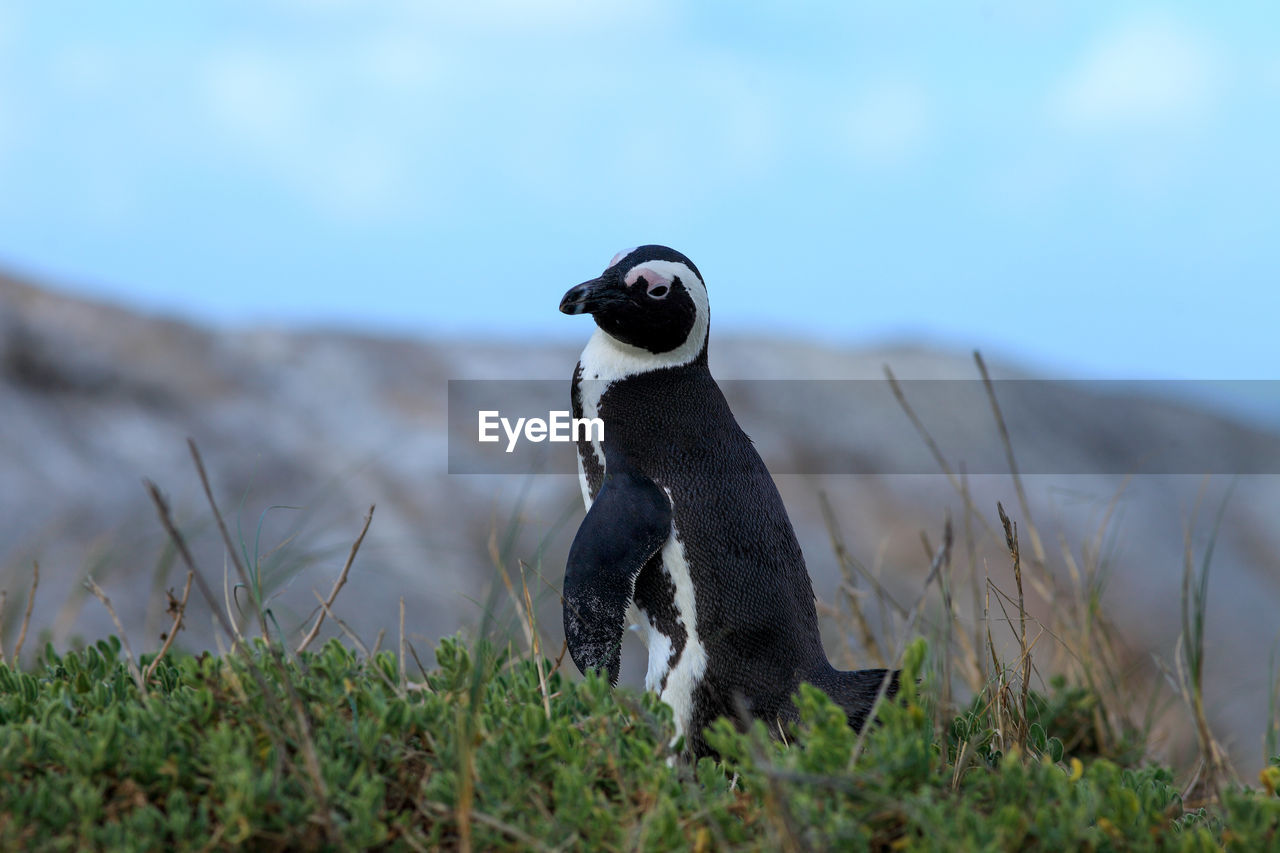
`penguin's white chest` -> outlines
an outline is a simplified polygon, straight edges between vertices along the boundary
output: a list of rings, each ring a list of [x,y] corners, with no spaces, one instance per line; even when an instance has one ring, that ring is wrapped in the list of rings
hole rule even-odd
[[[659,692],[660,698],[672,708],[677,737],[687,733],[693,714],[694,692],[706,671],[707,655],[698,632],[695,592],[683,544],[674,526],[661,552],[662,569],[674,589],[675,620],[685,631],[685,645],[675,655],[676,639],[665,634],[655,626],[645,611],[641,609],[641,628],[647,638],[649,657],[645,683],[646,689]]]

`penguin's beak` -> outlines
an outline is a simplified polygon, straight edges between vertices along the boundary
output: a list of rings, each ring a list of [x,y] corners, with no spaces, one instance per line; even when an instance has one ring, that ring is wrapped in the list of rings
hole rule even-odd
[[[570,289],[563,297],[558,308],[561,312],[570,315],[576,315],[586,313],[594,313],[601,308],[618,303],[620,295],[616,283],[604,277],[600,277],[580,284]]]

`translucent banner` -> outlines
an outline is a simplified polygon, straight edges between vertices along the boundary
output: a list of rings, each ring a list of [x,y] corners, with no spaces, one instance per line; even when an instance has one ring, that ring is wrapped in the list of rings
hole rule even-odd
[[[751,437],[774,475],[940,474],[939,453],[951,468],[977,475],[1010,473],[1009,446],[1022,474],[1189,475],[1280,474],[1280,381],[1155,381],[999,380],[988,387],[980,380],[904,380],[895,387],[886,380],[740,380],[719,383],[741,427]],[[451,380],[448,391],[448,471],[454,474],[575,473],[574,436],[595,437],[608,430],[608,396],[604,397],[600,421],[572,419],[568,381],[493,380]],[[995,396],[1008,438],[1007,444],[990,397]]]

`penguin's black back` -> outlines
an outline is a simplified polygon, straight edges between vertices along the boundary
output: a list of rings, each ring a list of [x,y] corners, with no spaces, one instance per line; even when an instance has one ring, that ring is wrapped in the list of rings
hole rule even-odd
[[[637,604],[650,648],[646,687],[656,690],[669,705],[693,755],[709,754],[701,732],[717,716],[763,720],[773,732],[796,715],[791,699],[802,680],[816,685],[844,707],[851,726],[861,726],[885,680],[885,670],[840,672],[831,667],[822,648],[812,587],[798,542],[771,476],[735,418],[707,366],[710,305],[702,276],[685,255],[663,246],[648,245],[618,253],[601,276],[568,289],[559,306],[566,315],[591,314],[597,326],[575,369],[572,396],[575,417],[603,419],[603,439],[579,441],[578,454],[587,513],[571,547],[565,573],[564,616],[569,650],[580,670],[601,670],[616,681],[628,602]]]
[[[739,701],[750,717],[769,720],[794,718],[791,699],[800,681],[810,681],[840,701],[841,681],[822,650],[812,587],[798,542],[775,484],[746,433],[741,430],[703,358],[689,364],[653,370],[613,381],[600,397],[599,413],[605,422],[606,455],[623,454],[636,469],[668,492],[672,502],[674,528],[678,532],[694,587],[698,638],[706,649],[707,667],[693,698],[694,715],[689,732],[695,752],[704,752],[700,730],[718,715],[738,717]],[[680,632],[669,611],[672,591],[659,554],[649,561],[636,580],[635,601],[664,633]],[[586,468],[592,494],[600,488],[600,472]],[[582,443],[579,453],[594,456],[590,444]]]

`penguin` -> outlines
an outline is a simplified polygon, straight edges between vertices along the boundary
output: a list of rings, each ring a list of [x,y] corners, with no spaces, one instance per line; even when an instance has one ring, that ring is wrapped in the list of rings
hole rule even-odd
[[[575,368],[570,392],[574,418],[601,418],[604,431],[575,436],[579,477],[587,513],[570,547],[563,587],[564,630],[570,655],[580,671],[601,670],[616,687],[629,606],[635,605],[649,654],[645,685],[672,708],[677,738],[685,736],[686,758],[713,755],[703,731],[717,717],[730,717],[740,728],[759,718],[776,736],[798,717],[792,698],[802,681],[818,687],[844,709],[850,726],[860,730],[886,678],[886,696],[897,691],[897,673],[882,669],[839,671],[830,664],[820,640],[814,593],[799,544],[774,481],[748,436],[739,426],[708,367],[709,301],[703,277],[689,257],[662,245],[645,245],[616,254],[601,276],[570,288],[559,303],[561,313],[593,315],[596,326]]]

